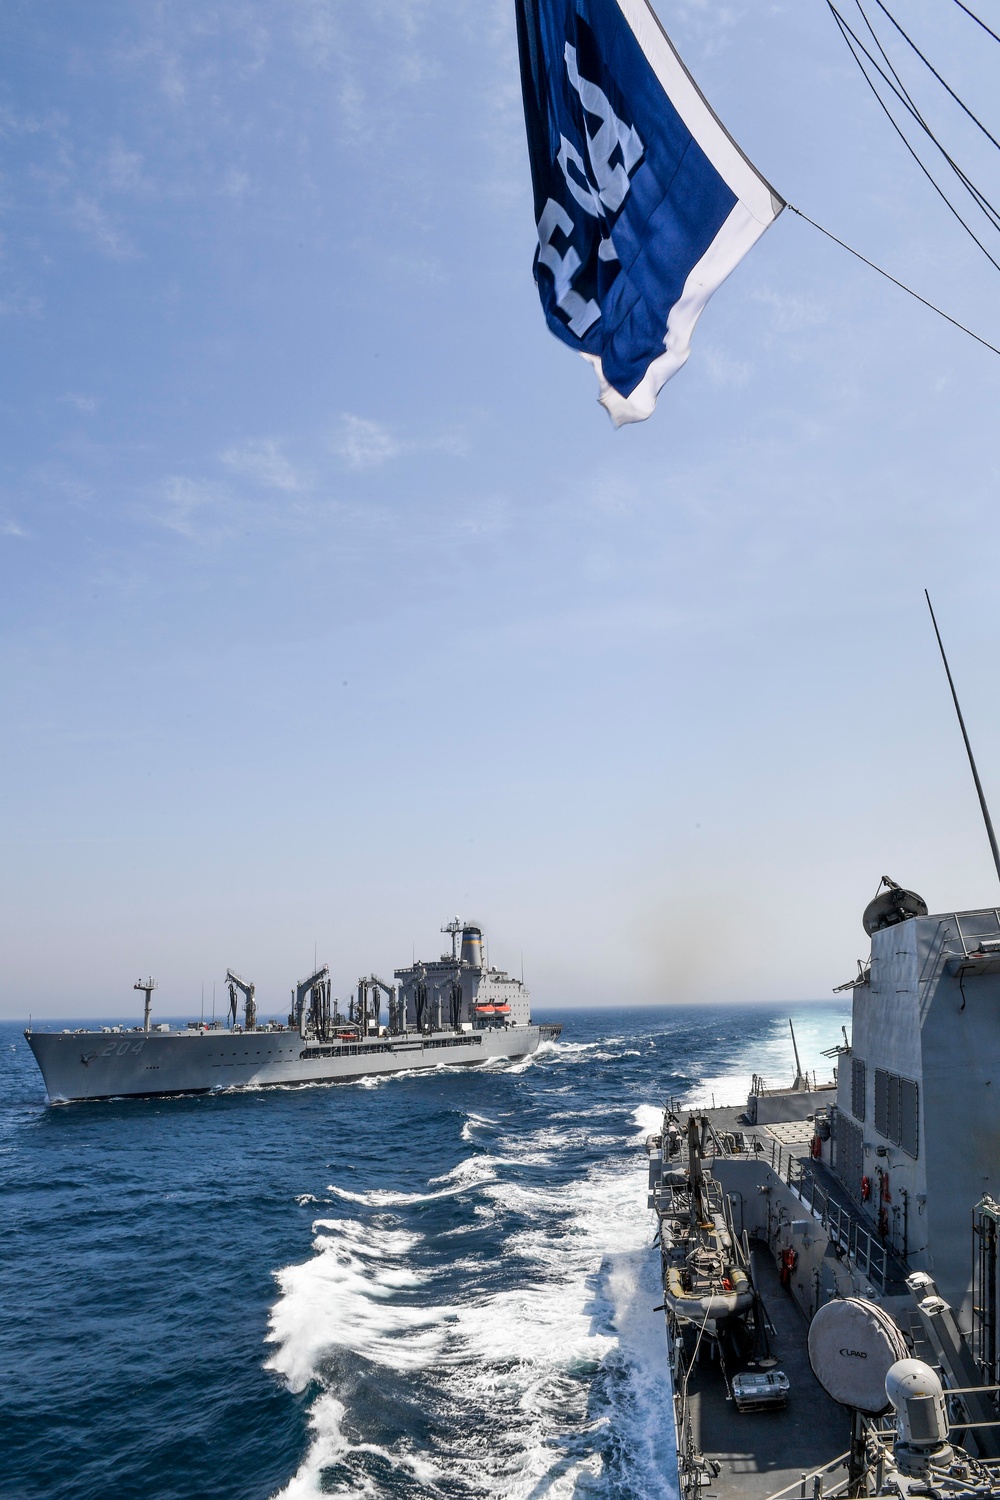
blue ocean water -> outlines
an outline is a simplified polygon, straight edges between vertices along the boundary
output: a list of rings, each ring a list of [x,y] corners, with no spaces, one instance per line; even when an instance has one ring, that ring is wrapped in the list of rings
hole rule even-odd
[[[2,1194],[0,1492],[5,1500],[267,1500],[273,1496],[603,1497],[622,1500],[669,1495],[670,1403],[642,1143],[667,1095],[721,1102],[738,1099],[752,1071],[790,1082],[789,1008],[756,1007],[559,1011],[564,1036],[522,1063],[404,1075],[381,1081],[171,1099],[49,1107],[19,1026],[0,1026],[0,1190]],[[792,1008],[804,1064],[822,1073],[848,1007],[831,1003]]]

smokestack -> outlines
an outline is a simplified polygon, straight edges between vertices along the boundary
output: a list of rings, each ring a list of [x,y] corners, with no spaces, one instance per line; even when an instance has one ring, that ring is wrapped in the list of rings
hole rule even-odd
[[[482,933],[479,927],[472,925],[465,925],[462,935],[461,960],[474,969],[481,969],[483,965],[482,950]]]

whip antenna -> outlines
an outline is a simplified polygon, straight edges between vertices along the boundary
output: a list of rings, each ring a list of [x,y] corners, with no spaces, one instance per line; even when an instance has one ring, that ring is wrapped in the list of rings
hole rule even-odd
[[[995,865],[1000,879],[1000,852],[975,760],[939,629],[928,592],[925,588],[925,597],[927,602],[965,745],[989,840]]]

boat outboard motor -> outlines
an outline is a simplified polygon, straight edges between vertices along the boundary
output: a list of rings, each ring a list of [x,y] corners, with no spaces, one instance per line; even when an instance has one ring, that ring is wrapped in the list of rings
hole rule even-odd
[[[896,1413],[897,1437],[894,1447],[894,1459],[901,1472],[914,1477],[925,1476],[932,1465],[948,1464],[954,1453],[948,1442],[948,1418],[941,1382],[934,1370],[922,1361],[908,1357],[893,1364],[886,1375],[885,1384],[886,1393]]]
[[[865,909],[862,920],[866,934],[870,936],[879,931],[915,917],[928,915],[927,905],[919,895],[900,886],[888,877],[883,876],[876,896]]]

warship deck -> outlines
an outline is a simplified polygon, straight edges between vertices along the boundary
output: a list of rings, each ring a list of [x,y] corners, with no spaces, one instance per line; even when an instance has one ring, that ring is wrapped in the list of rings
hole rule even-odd
[[[740,1412],[730,1394],[717,1362],[696,1361],[689,1369],[685,1407],[691,1440],[719,1471],[699,1491],[704,1500],[766,1500],[779,1495],[791,1500],[814,1495],[816,1474],[822,1473],[819,1492],[826,1493],[846,1478],[846,1468],[835,1462],[847,1453],[851,1440],[850,1414],[824,1391],[811,1369],[807,1349],[808,1320],[791,1287],[782,1285],[773,1249],[751,1230],[755,1282],[764,1306],[771,1355],[792,1386],[785,1408]],[[812,1116],[750,1125],[744,1104],[698,1109],[697,1116],[707,1121],[711,1131],[706,1144],[706,1165],[714,1174],[731,1162],[739,1174],[734,1182],[724,1173],[725,1191],[734,1192],[737,1234],[756,1216],[751,1202],[774,1175],[785,1186],[796,1217],[807,1219],[819,1194],[845,1214],[851,1213],[824,1174],[815,1172],[809,1149],[815,1131]],[[686,1148],[673,1164],[687,1163]]]
[[[832,1457],[846,1452],[850,1439],[849,1415],[826,1394],[811,1371],[806,1349],[807,1322],[788,1291],[782,1286],[771,1258],[762,1253],[756,1259],[758,1285],[771,1327],[772,1353],[792,1384],[787,1407],[781,1411],[741,1412],[727,1395],[718,1369],[695,1367],[688,1386],[693,1436],[700,1449],[721,1465],[719,1475],[705,1492],[706,1500],[764,1500],[786,1489],[795,1497],[799,1494],[802,1477],[828,1465]],[[811,1498],[813,1491],[811,1476],[805,1490]]]

